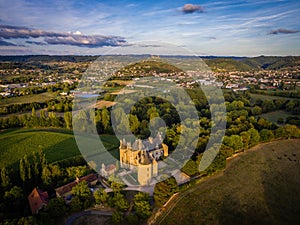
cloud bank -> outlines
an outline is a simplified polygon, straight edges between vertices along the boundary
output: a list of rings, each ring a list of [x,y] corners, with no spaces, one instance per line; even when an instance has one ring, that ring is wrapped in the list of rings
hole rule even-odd
[[[270,31],[268,34],[274,35],[279,34],[291,34],[300,32],[300,30],[290,30],[281,28],[279,29]]]
[[[127,46],[128,44],[125,38],[117,36],[92,35],[84,35],[79,32],[72,33],[54,32],[45,31],[37,29],[32,29],[25,27],[10,26],[4,25],[0,25],[0,46],[6,43],[14,45],[14,44],[5,41],[5,39],[14,39],[12,38],[20,39],[39,38],[43,38],[45,43],[52,45],[67,45],[83,47],[95,48],[99,47],[110,46],[114,47],[117,46]],[[43,44],[43,42],[27,41],[27,43],[32,44]]]
[[[205,11],[204,10],[203,7],[199,5],[190,4],[186,4],[182,7],[181,11],[186,14],[189,14],[197,12],[201,13]]]
[[[15,44],[5,41],[2,39],[0,39],[0,46],[17,46]]]

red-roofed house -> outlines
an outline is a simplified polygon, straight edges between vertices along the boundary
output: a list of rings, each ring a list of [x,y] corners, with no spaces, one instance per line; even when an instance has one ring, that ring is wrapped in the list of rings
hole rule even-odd
[[[33,190],[28,197],[28,199],[32,213],[33,214],[38,214],[39,210],[40,210],[44,207],[48,205],[49,201],[48,193],[46,192],[44,192],[37,188],[34,188]]]
[[[72,188],[76,186],[79,182],[84,181],[85,181],[89,184],[87,185],[95,185],[97,183],[98,179],[98,175],[96,174],[90,174],[88,175],[87,175],[78,179],[78,178],[74,181],[72,182],[55,189],[57,198],[58,197],[66,197],[72,194]]]

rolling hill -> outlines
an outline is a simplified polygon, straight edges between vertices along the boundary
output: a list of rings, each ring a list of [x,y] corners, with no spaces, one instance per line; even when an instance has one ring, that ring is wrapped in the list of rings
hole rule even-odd
[[[281,140],[259,145],[244,153],[227,161],[227,166],[225,171],[218,174],[203,181],[192,188],[181,194],[176,203],[175,207],[167,210],[167,216],[157,224],[171,225],[176,224],[184,225],[231,224],[278,224],[285,225],[300,224],[300,191],[299,187],[300,183],[300,139],[296,140]]]

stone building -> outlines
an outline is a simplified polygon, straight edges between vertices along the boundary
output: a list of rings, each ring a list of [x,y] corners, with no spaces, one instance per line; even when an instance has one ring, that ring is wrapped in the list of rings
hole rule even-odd
[[[146,185],[150,184],[151,180],[158,175],[158,165],[157,161],[161,159],[161,157],[168,157],[168,146],[161,142],[163,141],[160,133],[155,138],[149,137],[149,139],[145,141],[138,139],[132,143],[124,139],[120,141],[120,167],[123,168],[128,169],[137,173],[138,181],[140,185]]]

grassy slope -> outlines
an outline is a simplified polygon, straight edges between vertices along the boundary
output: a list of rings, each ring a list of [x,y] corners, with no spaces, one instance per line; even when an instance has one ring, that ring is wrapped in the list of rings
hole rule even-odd
[[[16,163],[24,156],[24,154],[30,155],[32,152],[37,151],[39,145],[45,152],[48,162],[52,162],[72,157],[80,154],[74,137],[71,131],[63,129],[9,129],[11,130],[1,131],[0,134],[0,167]],[[118,142],[113,136],[109,135],[102,135],[101,139],[106,147],[106,149],[110,150],[112,155],[117,156],[118,152],[115,147],[118,147]],[[96,148],[95,146],[90,146]]]
[[[215,59],[205,59],[204,62],[214,71],[222,70],[229,71],[248,71],[256,69],[257,68],[252,67],[249,65],[237,60],[226,58],[217,58]]]
[[[168,225],[179,224],[183,225],[218,224],[300,224],[300,191],[299,187],[300,183],[300,140],[283,140],[261,145],[230,160],[223,175],[209,178],[196,186],[192,192],[188,191],[186,195],[179,201],[175,207],[160,224]]]

